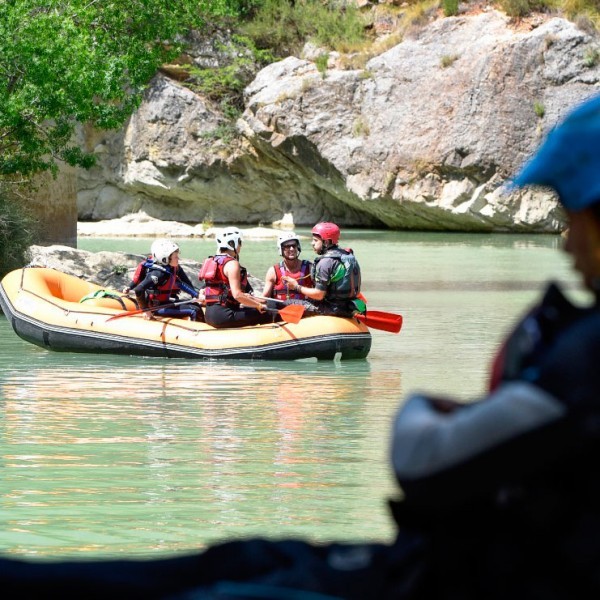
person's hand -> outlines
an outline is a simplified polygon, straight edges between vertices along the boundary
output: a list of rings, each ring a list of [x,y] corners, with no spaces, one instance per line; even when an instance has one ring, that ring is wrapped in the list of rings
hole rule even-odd
[[[143,314],[144,319],[149,320],[155,320],[155,316],[154,315],[151,311],[148,311],[144,313]]]
[[[122,289],[122,293],[126,295],[128,295],[130,291],[131,291],[129,287],[125,287]]]
[[[282,281],[284,281],[288,288],[292,291],[297,291],[300,286],[300,285],[296,279],[292,277],[285,275],[281,277]]]
[[[203,289],[198,292],[197,299],[200,303],[204,304],[206,299],[205,297],[205,293],[204,289]]]

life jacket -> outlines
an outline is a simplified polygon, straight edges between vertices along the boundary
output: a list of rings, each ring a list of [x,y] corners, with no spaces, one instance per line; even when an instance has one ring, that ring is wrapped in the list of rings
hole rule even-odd
[[[156,270],[167,271],[169,276],[165,283],[154,288],[149,291],[148,298],[152,304],[159,304],[168,303],[173,295],[176,295],[179,290],[179,287],[177,283],[177,278],[175,274],[155,265],[152,269]]]
[[[235,259],[228,255],[217,255],[206,258],[199,273],[199,280],[205,282],[205,297],[207,305],[218,304],[238,309],[241,305],[233,298],[227,277],[224,272],[224,268],[227,263]],[[241,290],[248,291],[252,290],[248,281],[246,268],[240,266],[241,284]]]
[[[310,261],[302,260],[300,270],[295,272],[288,271],[285,267],[283,259],[279,264],[274,265],[276,276],[276,282],[272,292],[272,297],[279,300],[298,299],[303,299],[304,295],[295,291],[291,291],[286,283],[282,280],[282,276],[286,275],[295,279],[303,286],[312,287],[313,283],[310,276],[311,266]]]
[[[154,265],[154,261],[151,255],[143,261],[138,264],[132,278],[133,287],[137,286],[140,283],[144,280],[146,276],[149,269]]]
[[[327,283],[328,287],[326,295],[326,300],[344,300],[356,298],[360,292],[361,282],[361,276],[360,267],[353,253],[352,249],[343,249],[335,247],[328,250],[314,259],[311,275],[312,280],[316,282],[317,266],[319,261],[325,258],[333,258],[339,261],[338,267],[334,272],[331,278]]]
[[[170,275],[164,284],[151,288],[147,292],[148,301],[152,304],[156,305],[170,302],[170,298],[179,291],[179,287],[177,283],[178,279],[175,273],[168,269],[160,265],[156,264],[151,256],[139,263],[132,278],[132,282],[135,286],[142,282],[151,270],[157,270]]]

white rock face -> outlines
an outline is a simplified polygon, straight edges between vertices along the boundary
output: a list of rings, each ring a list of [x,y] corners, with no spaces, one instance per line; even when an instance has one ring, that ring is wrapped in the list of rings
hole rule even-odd
[[[159,76],[125,130],[110,136],[86,132],[86,141],[99,157],[98,165],[79,179],[79,219],[108,219],[141,210],[155,218],[193,224],[204,222],[294,225],[311,225],[320,220],[334,220],[342,225],[426,230],[560,232],[565,222],[556,200],[547,193],[529,191],[507,194],[502,186],[534,151],[544,135],[574,105],[598,91],[600,67],[585,59],[599,46],[599,38],[590,36],[568,21],[554,18],[529,31],[513,27],[505,15],[492,11],[474,15],[445,18],[433,22],[357,70],[340,70],[337,56],[323,77],[311,60],[291,57],[262,69],[246,90],[246,109],[237,126],[242,138],[228,144],[218,137],[226,123],[214,106],[179,84]]]

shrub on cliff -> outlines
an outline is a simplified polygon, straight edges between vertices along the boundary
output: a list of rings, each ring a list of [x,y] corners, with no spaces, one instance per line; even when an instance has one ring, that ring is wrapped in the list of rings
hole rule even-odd
[[[311,40],[318,45],[344,52],[355,50],[363,46],[367,38],[365,21],[358,7],[350,3],[343,4],[335,1],[309,0],[300,1],[284,0],[259,0],[250,20],[242,25],[243,32],[254,40],[258,48],[269,48],[276,56],[283,57],[293,54],[298,55],[306,42]]]

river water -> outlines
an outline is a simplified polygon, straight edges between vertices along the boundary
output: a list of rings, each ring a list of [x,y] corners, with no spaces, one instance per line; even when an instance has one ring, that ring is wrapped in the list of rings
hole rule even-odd
[[[399,335],[372,329],[373,347],[367,360],[343,362],[261,362],[239,361],[206,362],[52,353],[16,338],[5,317],[0,316],[0,553],[9,556],[51,558],[146,557],[196,550],[218,540],[258,535],[276,538],[293,536],[318,541],[390,540],[395,533],[384,502],[398,492],[387,461],[390,423],[397,408],[413,390],[448,394],[466,402],[485,393],[488,366],[499,341],[515,318],[535,300],[549,277],[563,282],[578,301],[577,278],[571,273],[558,236],[426,234],[350,231],[342,241],[354,248],[363,269],[363,290],[372,309],[402,313],[405,323]],[[260,278],[276,257],[274,241],[246,241],[241,262]],[[146,252],[151,240],[79,240],[82,249]],[[211,242],[183,240],[181,253],[198,261],[214,249]],[[313,253],[307,239],[303,256]]]

